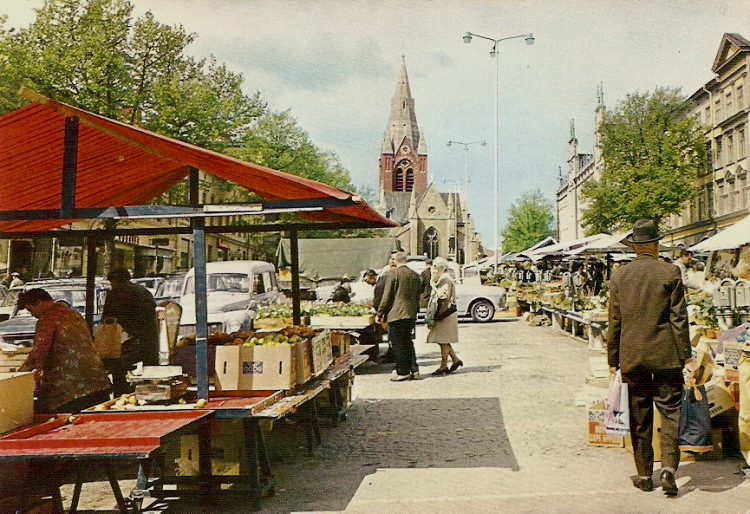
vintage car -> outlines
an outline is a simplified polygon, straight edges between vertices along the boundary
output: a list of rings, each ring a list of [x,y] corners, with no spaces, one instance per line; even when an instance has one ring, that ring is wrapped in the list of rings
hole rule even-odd
[[[26,290],[34,288],[41,288],[46,290],[55,301],[63,301],[84,315],[86,304],[86,281],[82,278],[71,279],[49,280],[27,283],[18,289]],[[26,346],[33,345],[34,336],[37,320],[25,309],[18,311],[14,309],[9,319],[0,323],[0,342]],[[109,282],[101,278],[97,278],[95,282],[94,311],[94,324],[99,323],[107,292],[110,288]]]
[[[208,333],[223,332],[229,333],[241,329],[248,328],[250,319],[254,316],[254,307],[262,305],[267,305],[280,302],[283,296],[277,283],[275,267],[270,263],[262,261],[239,260],[233,261],[210,262],[206,264],[206,301]],[[183,309],[179,335],[183,336],[195,334],[195,271],[192,267],[184,277],[180,303]]]

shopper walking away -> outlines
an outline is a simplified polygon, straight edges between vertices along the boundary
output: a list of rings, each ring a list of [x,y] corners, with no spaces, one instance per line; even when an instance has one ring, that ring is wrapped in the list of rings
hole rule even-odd
[[[106,359],[105,364],[112,375],[115,396],[123,394],[131,389],[126,380],[126,373],[137,362],[154,366],[159,364],[158,322],[156,316],[156,304],[152,295],[145,287],[130,281],[131,276],[128,270],[123,268],[115,268],[106,277],[111,283],[112,289],[108,292],[101,319],[114,317],[129,336],[123,343],[121,359]]]
[[[381,272],[374,285],[373,292],[373,298],[372,307],[374,312],[377,313],[379,307],[384,293],[386,281],[386,276],[389,271],[396,268],[394,257],[397,252],[393,251],[389,257],[388,263]],[[386,352],[381,359],[384,362],[391,363],[395,362],[395,357],[390,339],[388,341],[388,347]],[[386,331],[386,324],[387,320],[382,319],[377,323]]]
[[[661,439],[661,455],[662,463],[660,482],[663,492],[670,497],[678,493],[675,475],[680,459],[678,436],[683,375],[682,365],[692,366],[687,312],[683,286],[679,268],[658,259],[658,242],[661,237],[654,222],[650,220],[639,220],[634,225],[632,233],[623,241],[633,248],[637,256],[635,260],[617,269],[612,275],[610,284],[608,347],[608,361],[611,373],[621,370],[623,382],[628,383],[631,434],[637,475],[633,480],[634,485],[644,491],[651,491],[654,487],[652,478],[654,453],[652,446],[654,403],[662,416]]]
[[[102,362],[96,352],[87,323],[79,313],[64,303],[55,301],[45,289],[34,288],[20,293],[17,302],[18,310],[25,309],[38,319],[35,330],[34,347],[19,371],[35,370],[36,390],[35,413],[76,413],[110,399],[110,383]]]
[[[384,294],[377,310],[378,320],[386,319],[388,324],[388,334],[396,359],[396,370],[390,380],[397,381],[411,380],[419,377],[414,346],[412,336],[416,321],[419,305],[419,298],[422,290],[420,277],[417,273],[406,266],[407,259],[405,252],[397,252],[393,257],[396,267],[386,274]]]
[[[434,259],[431,269],[431,301],[437,301],[436,321],[429,331],[426,342],[439,344],[441,352],[441,366],[431,374],[434,375],[444,375],[455,371],[464,364],[457,356],[451,344],[458,342],[458,315],[456,311],[442,318],[449,308],[456,303],[455,292],[455,285],[450,275],[447,271],[448,261],[440,257]],[[448,359],[449,355],[453,364],[448,368]]]

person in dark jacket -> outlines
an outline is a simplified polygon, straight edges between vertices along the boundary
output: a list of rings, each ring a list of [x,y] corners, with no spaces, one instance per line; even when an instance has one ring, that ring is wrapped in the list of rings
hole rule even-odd
[[[350,303],[351,299],[351,290],[350,279],[345,275],[341,280],[339,284],[334,290],[331,297],[330,301],[335,302]]]
[[[678,491],[674,476],[680,460],[678,436],[684,364],[691,368],[693,362],[689,335],[687,311],[680,271],[677,266],[658,260],[659,233],[653,220],[639,220],[634,225],[632,233],[623,241],[633,248],[637,256],[635,260],[617,269],[612,275],[610,282],[608,345],[608,363],[613,374],[620,368],[623,382],[628,385],[631,432],[635,463],[638,475],[632,480],[635,486],[644,491],[651,491],[654,487],[652,478],[654,454],[652,446],[654,403],[661,414],[661,454],[662,464],[660,481],[663,493],[673,497]]]
[[[388,271],[383,296],[377,311],[378,318],[387,320],[389,338],[392,344],[396,360],[396,369],[391,379],[393,381],[411,380],[419,377],[412,337],[419,307],[419,300],[422,289],[420,275],[406,266],[407,260],[405,252],[398,252],[393,258],[397,268]]]
[[[155,366],[159,364],[159,352],[158,323],[156,315],[156,304],[152,295],[145,287],[130,281],[131,276],[128,270],[123,268],[115,268],[106,276],[113,288],[108,292],[103,310],[102,318],[114,317],[129,336],[123,343],[121,359],[106,359],[105,364],[113,375],[113,386],[115,395],[121,395],[130,389],[125,379],[126,372],[137,362],[141,362],[145,365]]]

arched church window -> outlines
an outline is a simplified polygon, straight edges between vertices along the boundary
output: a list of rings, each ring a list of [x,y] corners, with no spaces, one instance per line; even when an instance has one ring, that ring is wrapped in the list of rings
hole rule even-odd
[[[403,191],[404,183],[404,174],[403,170],[399,168],[396,171],[394,175],[394,184],[393,191]]]
[[[406,172],[406,191],[412,192],[411,191],[413,190],[414,186],[414,174],[413,169],[409,168]]]
[[[424,233],[423,238],[423,246],[424,252],[428,258],[433,259],[439,255],[439,235],[437,231],[433,226]]]

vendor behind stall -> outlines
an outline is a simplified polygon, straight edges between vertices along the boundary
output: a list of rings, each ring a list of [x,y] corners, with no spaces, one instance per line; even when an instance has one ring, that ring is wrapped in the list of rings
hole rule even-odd
[[[79,313],[63,302],[55,302],[49,293],[43,289],[35,288],[20,293],[17,301],[18,309],[26,309],[38,320],[35,331],[35,345],[20,370],[25,371],[35,370],[36,384],[36,400],[34,409],[36,413],[75,413],[102,402],[109,400],[111,386],[103,365],[95,350],[87,323]]]

